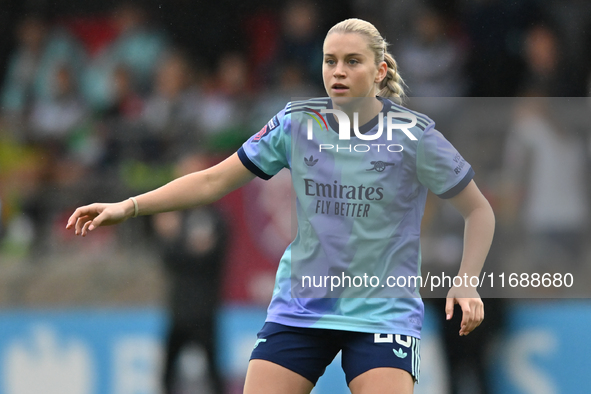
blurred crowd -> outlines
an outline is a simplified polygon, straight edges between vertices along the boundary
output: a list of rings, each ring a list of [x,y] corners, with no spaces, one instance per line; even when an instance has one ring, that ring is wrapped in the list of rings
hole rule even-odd
[[[293,98],[325,96],[321,77],[322,45],[327,29],[344,18],[357,17],[372,21],[387,40],[408,88],[408,107],[428,114],[476,170],[476,181],[497,214],[497,232],[485,270],[497,281],[481,290],[482,297],[589,297],[591,250],[586,241],[590,235],[591,135],[588,119],[591,89],[591,2],[585,0],[407,0],[247,1],[221,0],[211,3],[185,0],[81,2],[77,7],[67,0],[8,2],[0,19],[0,86],[0,306],[162,305],[167,297],[172,314],[164,381],[169,390],[175,386],[175,361],[188,341],[201,343],[210,363],[215,352],[211,340],[221,287],[233,287],[236,281],[248,282],[248,292],[226,291],[225,300],[264,303],[272,286],[275,265],[256,275],[233,261],[219,262],[247,254],[258,261],[264,253],[249,250],[225,253],[236,245],[248,249],[248,241],[236,235],[237,209],[225,208],[136,219],[116,228],[101,228],[82,242],[63,228],[74,207],[96,201],[117,201],[162,185],[176,176],[213,164],[232,153]],[[463,220],[449,205],[430,195],[423,222],[423,272],[455,274],[462,251]],[[486,301],[488,321],[467,342],[457,343],[456,322],[443,330],[455,386],[465,384],[463,364],[472,365],[478,379],[485,379],[483,347],[503,325],[505,302],[499,299]],[[289,177],[280,177],[260,187],[266,198],[249,205],[250,222],[269,222],[268,228],[248,227],[271,245],[255,246],[276,252],[283,250],[280,228],[289,235],[288,201],[279,197]],[[527,286],[521,289],[499,288],[499,273],[572,273],[575,286],[552,288]],[[212,393],[220,383],[214,366],[211,383]],[[441,310],[433,296],[444,296],[437,292],[423,294]],[[223,269],[235,272],[235,278],[224,281]],[[488,382],[477,380],[483,394]],[[245,197],[256,199],[257,192],[247,191]]]
[[[343,18],[356,16],[373,22],[388,40],[411,97],[586,97],[591,90],[591,3],[584,0],[374,1],[361,0],[318,2],[304,1],[255,2],[232,13],[232,0],[200,8],[184,0],[177,0],[160,4],[149,2],[117,2],[93,13],[58,15],[41,6],[18,14],[12,34],[13,41],[4,64],[0,94],[0,260],[38,261],[67,244],[68,236],[61,228],[72,207],[98,200],[115,201],[147,190],[171,180],[179,159],[194,151],[209,156],[212,162],[235,151],[246,138],[255,133],[292,98],[325,95],[321,79],[322,42],[328,28]],[[467,150],[463,155],[480,163],[478,180],[500,212],[511,211],[502,218],[515,219],[525,210],[522,232],[534,234],[538,243],[552,239],[568,251],[576,250],[578,259],[588,258],[582,240],[588,229],[589,129],[583,129],[571,135],[557,126],[540,105],[528,106],[492,130],[444,129],[452,126],[449,113],[457,108],[452,100],[444,99],[433,105],[422,104],[452,142]],[[537,219],[565,195],[573,198],[556,218]],[[560,186],[537,180],[555,177]],[[105,236],[112,247],[118,243],[115,236]],[[557,195],[544,201],[538,201],[552,191]],[[224,20],[224,6],[233,20]],[[575,250],[567,243],[578,242]]]

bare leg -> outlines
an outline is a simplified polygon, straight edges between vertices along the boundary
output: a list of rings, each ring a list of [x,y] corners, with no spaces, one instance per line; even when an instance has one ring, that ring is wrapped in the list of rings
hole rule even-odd
[[[313,388],[313,383],[302,376],[284,367],[266,360],[255,359],[250,361],[245,381],[244,394],[309,394]]]
[[[385,394],[412,394],[414,389],[414,381],[411,375],[406,371],[396,368],[374,368],[358,376],[351,381],[349,385],[352,394],[372,394],[376,393]]]

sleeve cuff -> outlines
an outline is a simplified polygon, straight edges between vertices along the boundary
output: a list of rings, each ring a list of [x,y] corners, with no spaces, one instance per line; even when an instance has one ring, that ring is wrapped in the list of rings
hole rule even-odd
[[[240,147],[237,152],[239,158],[244,166],[255,175],[261,178],[261,179],[268,180],[272,178],[272,175],[269,175],[264,172],[255,165],[248,157],[243,148],[244,147]]]
[[[437,196],[443,199],[448,199],[453,197],[460,193],[464,188],[468,185],[475,175],[474,171],[471,166],[467,173],[461,181],[449,190]]]

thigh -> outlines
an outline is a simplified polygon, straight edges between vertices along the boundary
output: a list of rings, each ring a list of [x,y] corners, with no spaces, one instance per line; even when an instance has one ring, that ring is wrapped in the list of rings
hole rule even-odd
[[[420,340],[411,336],[390,334],[350,333],[348,340],[343,344],[342,363],[348,385],[354,393],[364,393],[368,390],[375,392],[394,393],[411,393],[415,381],[419,380],[420,359],[419,352]],[[384,392],[382,388],[389,388]]]
[[[414,381],[412,377],[407,371],[396,368],[386,368],[382,367],[368,370],[355,378],[350,382],[349,387],[352,394],[371,394],[375,393],[388,394],[412,394],[414,389]]]
[[[293,373],[307,380],[313,387],[326,368],[332,361],[340,349],[338,342],[334,340],[335,335],[338,339],[338,332],[332,330],[296,327],[267,322],[257,335],[257,340],[251,356],[251,364],[257,368],[255,372],[265,364],[267,369],[278,365],[286,370],[280,376],[289,377],[286,371]],[[263,363],[253,363],[253,361],[268,361],[271,365]],[[263,381],[267,377],[263,373],[261,377]]]
[[[309,394],[314,387],[313,383],[299,374],[272,362],[265,360],[257,359],[253,359],[249,362],[243,394]]]

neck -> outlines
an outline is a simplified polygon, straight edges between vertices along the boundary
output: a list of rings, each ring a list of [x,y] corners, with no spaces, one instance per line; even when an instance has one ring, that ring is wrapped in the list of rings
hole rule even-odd
[[[376,116],[383,108],[383,103],[374,97],[369,98],[358,98],[344,105],[339,105],[333,101],[333,107],[345,113],[352,122],[354,118],[354,114],[357,112],[360,126],[364,125]]]

